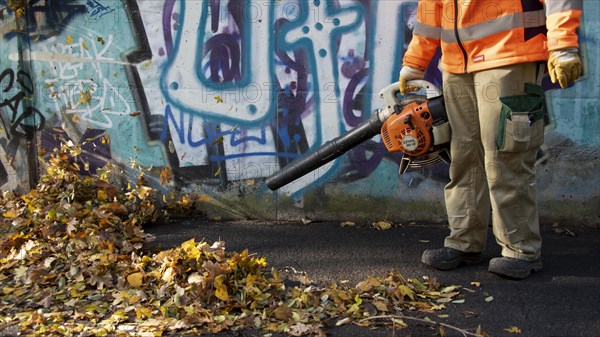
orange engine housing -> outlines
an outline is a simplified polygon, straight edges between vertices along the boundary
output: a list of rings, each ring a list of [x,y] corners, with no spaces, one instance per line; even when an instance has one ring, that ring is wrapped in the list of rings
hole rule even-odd
[[[381,129],[381,134],[384,144],[389,152],[401,152],[414,157],[425,154],[431,147],[433,142],[432,131],[432,115],[429,109],[426,101],[422,103],[412,102],[406,105],[400,113],[392,114],[383,125]]]

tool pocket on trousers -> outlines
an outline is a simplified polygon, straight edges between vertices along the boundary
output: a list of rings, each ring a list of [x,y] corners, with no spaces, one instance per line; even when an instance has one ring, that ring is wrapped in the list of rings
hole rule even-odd
[[[502,152],[520,152],[536,148],[542,145],[544,138],[544,97],[539,86],[531,84],[526,84],[526,93],[522,95],[511,96],[507,97],[501,97],[502,109],[500,115],[497,143],[498,150]]]

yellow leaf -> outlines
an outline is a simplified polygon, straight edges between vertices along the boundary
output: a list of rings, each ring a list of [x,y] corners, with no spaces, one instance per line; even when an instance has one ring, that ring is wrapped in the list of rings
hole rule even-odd
[[[375,223],[373,223],[373,225],[376,229],[383,230],[387,230],[391,228],[392,226],[392,224],[390,222],[386,221],[379,221]]]
[[[127,276],[127,280],[130,285],[137,288],[137,287],[141,287],[143,278],[143,276],[141,272],[135,272],[137,273],[133,273]]]
[[[217,95],[218,96],[214,96],[214,100],[215,99],[217,103],[223,103],[224,101],[222,97]]]
[[[18,215],[18,214],[14,209],[10,209],[2,214],[3,216],[7,218],[12,219],[16,218]]]
[[[404,328],[408,327],[407,323],[405,323],[402,319],[398,318],[395,318],[394,317],[393,322],[397,327]]]
[[[86,50],[88,50],[87,44],[83,41],[81,43],[82,48]]]
[[[435,311],[441,310],[446,308],[444,304],[434,305],[436,304],[432,305],[431,310],[437,310]]]
[[[224,138],[225,137],[221,136],[219,137],[212,142],[212,145],[214,145],[218,143],[223,143],[224,139]]]
[[[407,286],[405,285],[400,285],[399,288],[400,293],[404,296],[408,296],[411,300],[414,300],[415,292]]]
[[[97,195],[98,200],[102,201],[106,201],[108,199],[108,195],[106,191],[102,190],[98,190]]]
[[[78,103],[83,104],[88,104],[91,100],[91,93],[88,89],[88,91],[80,91],[80,97],[78,101]]]
[[[140,306],[139,306],[135,308],[136,312],[136,318],[139,319],[146,318],[150,318],[152,315],[152,309]]]
[[[225,275],[219,275],[215,280],[215,296],[221,300],[224,301],[229,301],[230,298],[227,289],[226,284],[225,286],[224,281],[226,277]]]
[[[68,44],[72,44],[73,40],[73,37],[71,35],[67,35],[69,36],[66,36],[66,43]]]
[[[509,327],[504,329],[504,331],[506,331],[510,333],[517,334],[521,334],[522,332],[520,328],[516,326],[511,326]]]

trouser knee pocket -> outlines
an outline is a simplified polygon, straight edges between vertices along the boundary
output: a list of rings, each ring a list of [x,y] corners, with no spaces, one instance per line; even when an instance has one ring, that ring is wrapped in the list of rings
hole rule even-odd
[[[500,152],[521,152],[536,148],[542,145],[544,139],[545,113],[545,105],[543,93],[541,87],[531,84],[526,84],[525,90],[525,94],[505,97],[500,98],[502,105],[500,116],[497,140],[497,147]]]

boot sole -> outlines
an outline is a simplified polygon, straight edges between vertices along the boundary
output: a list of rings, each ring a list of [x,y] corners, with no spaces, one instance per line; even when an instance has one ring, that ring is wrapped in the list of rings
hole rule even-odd
[[[520,280],[524,279],[528,277],[533,273],[541,271],[543,267],[543,263],[540,261],[536,261],[538,262],[534,262],[525,269],[517,270],[519,269],[507,270],[496,270],[493,264],[490,265],[488,271],[503,277]]]

